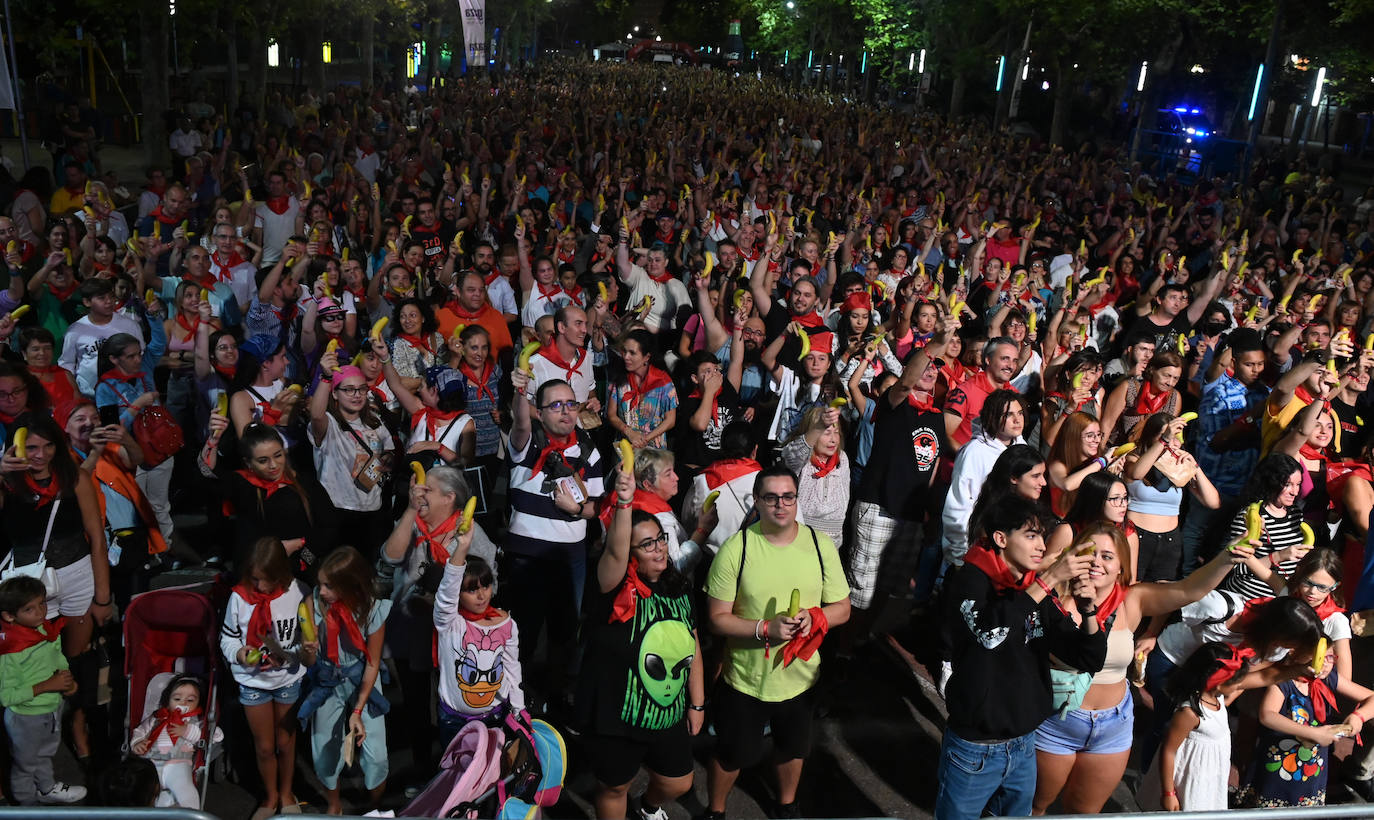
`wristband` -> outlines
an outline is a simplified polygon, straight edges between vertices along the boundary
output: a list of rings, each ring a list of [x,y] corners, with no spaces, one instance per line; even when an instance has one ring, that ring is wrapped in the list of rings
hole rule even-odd
[[[1092,617],[1096,615],[1098,611],[1098,606],[1093,606],[1090,611],[1081,607],[1078,610],[1079,614],[1085,617]]]
[[[701,705],[689,704],[688,709],[699,712],[703,712],[706,710],[706,706],[703,704]]]
[[[355,715],[361,715],[362,711],[362,709],[360,708],[356,708],[352,710],[352,714]]]
[[[1177,795],[1176,790],[1171,790],[1162,792],[1161,797],[1176,797]]]
[[[754,635],[755,640],[763,640],[760,634],[760,628],[765,624],[765,620],[760,618],[756,624]]]
[[[1269,557],[1269,565],[1271,569],[1277,569],[1279,563],[1276,559],[1276,553],[1271,553]]]
[[[1104,457],[1100,457],[1094,460],[1104,469],[1108,466],[1108,460]]]
[[[107,600],[103,602],[95,601],[91,601],[93,606],[103,607],[111,605],[111,600],[107,599]]]

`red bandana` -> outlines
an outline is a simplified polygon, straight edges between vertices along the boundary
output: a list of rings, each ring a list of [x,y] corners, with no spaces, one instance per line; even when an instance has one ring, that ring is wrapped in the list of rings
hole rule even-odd
[[[342,639],[345,634],[367,661],[371,660],[368,652],[366,640],[362,634],[352,611],[340,601],[336,601],[329,606],[326,615],[326,625],[328,636],[333,639],[327,643],[327,655],[330,661],[338,666]]]
[[[1255,650],[1242,646],[1240,647],[1230,647],[1230,656],[1220,659],[1220,666],[1207,678],[1202,691],[1210,691],[1228,682],[1245,666],[1247,662],[1255,657]]]
[[[664,385],[671,384],[671,379],[667,373],[649,364],[646,371],[646,375],[641,379],[632,373],[627,373],[627,381],[629,388],[626,397],[630,409],[635,409],[649,392]],[[713,419],[715,407],[713,402]]]
[[[823,461],[813,454],[810,460],[811,465],[815,468],[814,478],[822,478],[834,471],[840,462],[838,449],[828,460]]]
[[[202,712],[199,708],[184,713],[179,710],[165,707],[158,709],[153,715],[158,720],[148,738],[149,747],[155,744],[162,733],[167,730],[168,737],[175,743],[176,739],[172,737],[169,728],[173,726],[183,726],[189,721],[200,716]]]
[[[432,355],[434,353],[428,339],[422,339],[419,337],[404,333],[397,333],[396,338],[404,340],[417,350],[422,350]]]
[[[244,638],[245,645],[254,648],[264,647],[264,636],[273,633],[274,625],[270,610],[271,602],[285,593],[284,588],[271,593],[261,593],[244,583],[234,586],[234,591],[253,608]]]
[[[587,355],[586,348],[577,348],[577,355],[574,362],[570,364],[564,359],[555,342],[540,348],[538,353],[551,363],[564,371],[564,379],[570,383],[574,375],[580,368]]]
[[[441,542],[447,540],[446,536],[450,533],[455,532],[461,515],[461,511],[455,511],[432,529],[422,517],[416,516],[416,523],[417,535],[416,546],[423,546],[431,560],[441,566],[447,565],[450,555],[449,551]]]
[[[489,386],[490,378],[494,370],[494,365],[491,359],[486,359],[483,364],[481,375],[472,370],[465,360],[460,361],[459,370],[469,384],[477,390],[476,400],[480,401],[485,397],[495,403],[498,399]]]
[[[1113,587],[1107,598],[1097,607],[1096,617],[1099,627],[1105,630],[1107,621],[1118,608],[1126,598],[1126,587],[1118,581]]]
[[[572,467],[565,454],[566,450],[578,443],[575,432],[562,439],[558,438],[547,432],[548,443],[541,451],[531,469],[531,475],[537,475],[541,473],[549,456],[554,453],[561,459],[566,467],[571,471]]]
[[[786,644],[783,649],[783,667],[787,666],[798,657],[803,661],[809,661],[819,648],[828,630],[828,621],[821,607],[813,607],[808,610],[811,617],[811,627],[809,632],[804,635],[797,635]]]
[[[194,322],[188,321],[182,313],[178,313],[175,320],[177,325],[184,329],[186,333],[183,340],[188,341],[194,338],[198,328],[202,322],[198,315],[194,320]]]
[[[411,427],[412,433],[422,422],[426,425],[427,441],[437,441],[436,432],[441,422],[446,424],[463,415],[462,411],[442,412],[436,409],[427,407],[411,419]]]
[[[992,582],[995,589],[999,592],[1026,590],[1034,581],[1035,573],[1029,571],[1018,577],[1013,572],[999,553],[980,543],[970,547],[965,557],[965,562],[981,570]]]
[[[1168,400],[1172,391],[1168,389],[1156,392],[1151,382],[1147,379],[1142,382],[1135,406],[1136,415],[1152,415],[1161,411]]]
[[[1300,448],[1300,455],[1307,460],[1322,462],[1329,460],[1324,448],[1318,448],[1313,446],[1309,443],[1304,442]]]
[[[632,556],[628,560],[626,579],[615,596],[608,623],[626,622],[634,617],[637,607],[637,599],[642,598],[647,599],[652,596],[652,591],[645,582],[640,579],[638,573],[638,560]]]
[[[37,496],[36,508],[42,508],[58,497],[61,487],[55,476],[51,476],[47,484],[39,485],[30,472],[24,472],[24,482],[27,488]]]
[[[913,389],[908,393],[907,400],[909,406],[919,412],[931,412],[935,410],[935,406],[932,395],[927,392],[918,391]],[[926,397],[923,399],[918,397],[918,395]]]
[[[248,469],[241,469],[236,471],[246,482],[264,492],[265,498],[270,499],[274,493],[283,488],[292,486],[294,482],[285,478],[279,479],[275,481],[259,477]]]
[[[459,608],[459,612],[465,620],[472,622],[495,618],[503,617],[505,613],[489,604],[483,612],[475,613],[465,609]]]
[[[65,624],[65,618],[59,618],[45,622],[43,626],[47,633],[41,632],[36,628],[21,625],[16,622],[0,624],[0,654],[10,654],[22,651],[45,642],[57,641]]]
[[[289,208],[290,196],[282,196],[280,197],[269,197],[266,201],[266,205],[274,214],[281,215],[285,213]]]
[[[762,467],[756,460],[748,458],[728,459],[715,462],[703,472],[709,490],[714,490],[735,479],[761,471]]]
[[[713,423],[719,423],[719,399],[720,393],[718,392],[711,398],[711,417]],[[699,387],[687,395],[690,398],[702,399],[702,393]]]

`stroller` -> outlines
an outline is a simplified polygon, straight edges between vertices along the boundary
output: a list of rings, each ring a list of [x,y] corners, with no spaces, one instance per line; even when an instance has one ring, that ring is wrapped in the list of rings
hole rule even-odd
[[[204,736],[193,762],[193,773],[203,807],[208,785],[208,766],[218,752],[218,658],[217,635],[220,627],[210,598],[194,592],[168,589],[149,592],[133,597],[124,615],[123,632],[125,647],[124,669],[129,685],[128,709],[125,724],[125,737],[157,708],[161,694],[169,682],[179,674],[195,675],[204,683],[204,701],[202,708],[206,723]]]
[[[538,820],[541,808],[551,807],[558,801],[566,772],[566,748],[560,734],[549,724],[522,714],[506,716],[505,730],[474,720],[463,726],[446,750],[441,762],[441,771],[418,796],[399,813],[397,817],[470,818],[498,818],[502,820]]]

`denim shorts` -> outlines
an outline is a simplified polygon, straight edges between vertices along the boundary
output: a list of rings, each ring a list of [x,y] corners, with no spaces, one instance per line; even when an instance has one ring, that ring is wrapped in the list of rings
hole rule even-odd
[[[293,704],[300,698],[302,687],[303,677],[285,686],[275,689],[261,689],[239,684],[239,701],[244,706],[256,706],[274,702],[282,704]]]
[[[1073,709],[1063,719],[1056,715],[1045,720],[1036,730],[1036,750],[1050,754],[1067,755],[1079,753],[1098,754],[1113,754],[1130,750],[1133,737],[1133,703],[1129,686],[1121,702],[1115,707],[1097,710]]]

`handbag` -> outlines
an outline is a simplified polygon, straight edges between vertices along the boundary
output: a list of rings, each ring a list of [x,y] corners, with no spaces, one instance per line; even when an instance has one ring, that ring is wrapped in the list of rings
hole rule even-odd
[[[353,477],[355,485],[362,492],[369,493],[376,487],[385,483],[388,477],[388,471],[383,467],[379,457],[357,432],[352,426],[339,420],[341,427],[350,433],[367,454],[367,460]]]
[[[46,592],[47,602],[54,602],[59,592],[59,583],[55,569],[47,566],[46,559],[46,549],[49,543],[56,516],[61,499],[55,498],[53,504],[37,561],[21,566],[15,566],[15,554],[13,549],[0,564],[0,581],[22,576],[35,578],[43,582]],[[49,614],[54,607],[49,603]]]
[[[1154,469],[1158,470],[1170,483],[1179,488],[1186,487],[1193,479],[1197,470],[1196,464],[1188,462],[1175,453],[1172,449],[1166,448],[1154,464]]]

